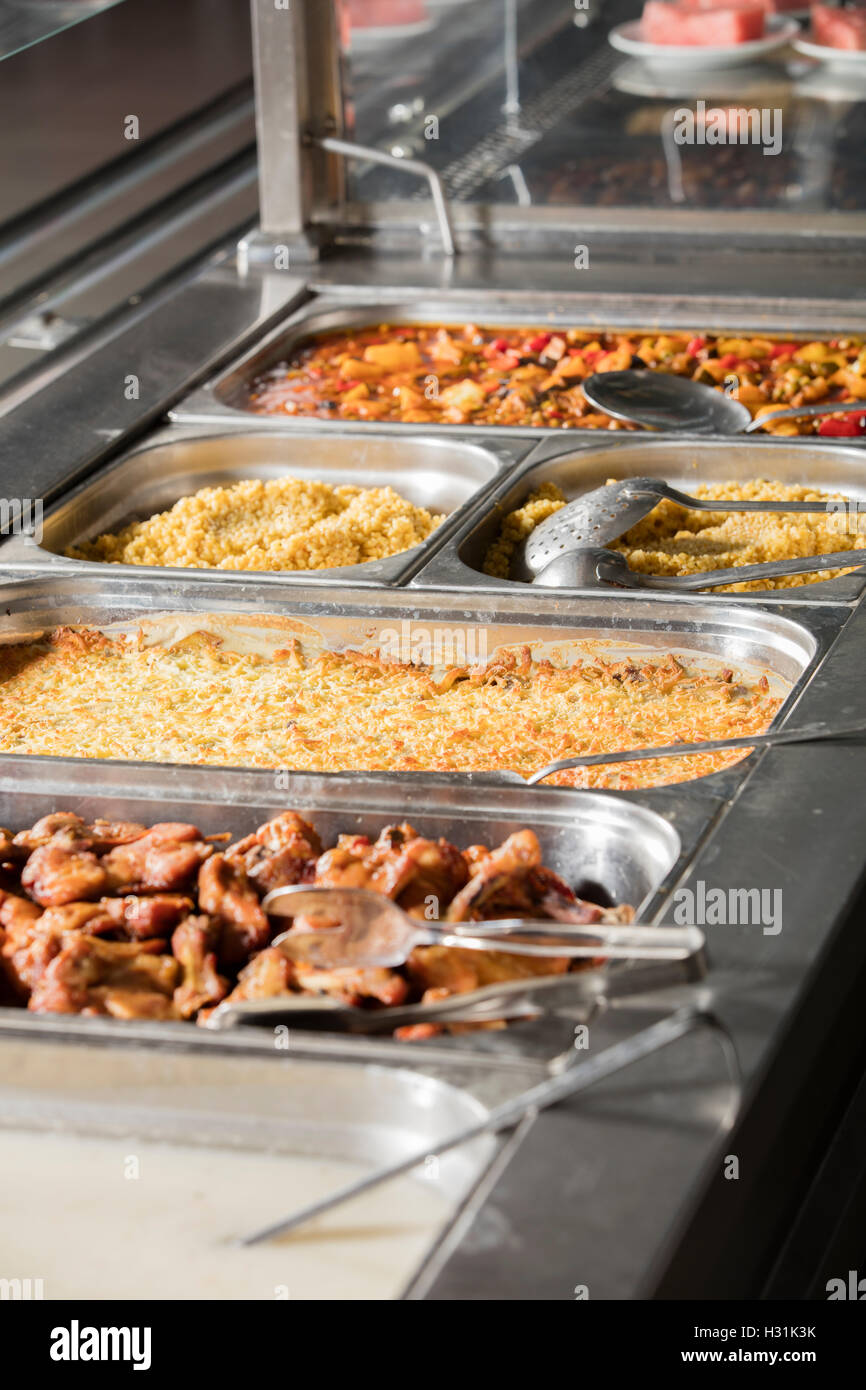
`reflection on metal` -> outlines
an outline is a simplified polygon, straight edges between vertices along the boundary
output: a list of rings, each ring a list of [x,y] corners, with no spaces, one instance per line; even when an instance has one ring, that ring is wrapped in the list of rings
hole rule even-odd
[[[458,253],[450,213],[442,182],[435,170],[424,161],[402,157],[370,147],[331,137],[326,137],[317,142],[324,149],[348,159],[364,160],[402,170],[425,178],[429,184],[434,208],[439,228],[443,251],[446,256],[452,257]]]
[[[502,172],[500,179],[509,178],[515,190],[516,200],[519,206],[532,206],[532,197],[522,170],[518,164],[509,164]]]
[[[675,139],[674,128],[677,123],[677,110],[669,109],[663,116],[661,128],[662,145],[666,162],[668,191],[671,201],[677,205],[686,201],[683,180],[682,160],[679,147]]]
[[[520,109],[519,72],[518,27],[517,0],[505,0],[504,22],[506,94],[503,110],[508,114],[516,114]]]

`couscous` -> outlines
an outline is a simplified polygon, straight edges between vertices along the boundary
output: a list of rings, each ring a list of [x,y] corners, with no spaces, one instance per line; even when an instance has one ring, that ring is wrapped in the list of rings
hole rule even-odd
[[[756,480],[693,486],[689,491],[698,499],[798,501],[828,502],[827,513],[748,513],[697,511],[665,500],[609,548],[625,555],[632,570],[649,574],[674,576],[862,547],[866,536],[866,515],[848,509],[840,495],[776,481]],[[497,578],[508,578],[514,549],[537,525],[565,505],[567,498],[555,484],[545,483],[504,519],[499,535],[486,554],[483,571]],[[721,587],[714,592],[782,589],[828,580],[849,570],[829,570]]]
[[[445,518],[415,505],[389,487],[365,488],[290,478],[242,481],[226,487],[208,487],[179,500],[171,509],[66,550],[70,558],[119,564],[259,571],[313,570],[356,565],[401,553],[425,541]]]

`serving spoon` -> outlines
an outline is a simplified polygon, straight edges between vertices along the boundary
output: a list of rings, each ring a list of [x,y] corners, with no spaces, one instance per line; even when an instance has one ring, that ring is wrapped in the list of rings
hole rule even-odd
[[[634,477],[607,484],[591,490],[572,500],[541,522],[515,550],[511,565],[511,578],[530,583],[552,560],[575,547],[605,546],[623,535],[647,516],[661,500],[669,500],[689,509],[712,511],[828,514],[828,502],[717,499],[698,499],[669,486],[662,480],[649,477]],[[832,507],[835,512],[841,505],[850,506],[848,499],[838,499]]]
[[[866,549],[837,552],[741,566],[734,566],[689,575],[665,576],[639,573],[630,569],[626,557],[620,552],[597,547],[581,547],[559,555],[533,580],[533,584],[557,588],[583,588],[606,584],[627,588],[661,590],[674,593],[694,591],[734,583],[759,582],[775,578],[832,569],[856,568],[866,563]]]
[[[862,723],[832,728],[825,725],[807,725],[793,729],[785,728],[765,733],[702,741],[593,754],[578,755],[553,761],[526,778],[527,785],[536,785],[557,771],[637,761],[650,761],[661,758],[678,757],[743,748],[753,749],[771,746],[861,737],[866,733],[866,724]]]
[[[696,953],[705,943],[697,928],[607,924],[603,922],[565,923],[551,919],[504,919],[473,922],[421,921],[406,914],[394,901],[377,892],[361,888],[312,887],[299,885],[276,888],[263,899],[262,908],[268,915],[337,917],[339,925],[304,931],[293,930],[276,937],[272,943],[292,960],[324,969],[394,967],[403,964],[416,945],[438,945],[538,957],[660,959],[678,961]]]
[[[809,416],[824,416],[842,413],[862,413],[866,418],[866,400],[855,403],[820,403],[787,408],[754,419],[745,405],[719,389],[688,378],[644,368],[591,374],[581,384],[584,396],[591,405],[614,418],[643,425],[653,429],[703,435],[753,433],[771,422]]]

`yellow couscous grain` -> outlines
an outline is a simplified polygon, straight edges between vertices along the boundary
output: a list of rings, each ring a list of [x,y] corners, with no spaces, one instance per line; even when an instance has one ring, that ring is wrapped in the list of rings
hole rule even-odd
[[[354,565],[395,555],[422,543],[445,518],[416,506],[389,487],[365,488],[288,477],[270,480],[248,480],[225,487],[208,487],[179,500],[171,509],[66,550],[70,558],[119,564],[263,571],[313,570]]]
[[[846,509],[842,495],[778,481],[758,480],[698,485],[690,489],[692,495],[702,500],[812,501],[831,505],[816,514],[776,512],[740,513],[689,509],[666,500],[658,504],[645,518],[608,547],[625,555],[632,570],[642,573],[673,576],[860,548],[866,537],[866,515]],[[498,538],[486,553],[484,572],[507,578],[514,548],[539,522],[565,505],[567,498],[552,484],[546,484],[519,509],[505,518]],[[715,593],[790,588],[831,579],[849,570],[837,569],[719,587]]]

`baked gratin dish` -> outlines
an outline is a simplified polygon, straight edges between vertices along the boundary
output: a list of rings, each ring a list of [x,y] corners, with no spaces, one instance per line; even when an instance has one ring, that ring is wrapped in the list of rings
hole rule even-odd
[[[389,659],[378,649],[332,651],[310,625],[277,617],[208,617],[181,613],[145,621],[133,631],[66,627],[0,646],[0,752],[325,772],[376,770],[407,772],[511,771],[526,777],[555,760],[583,754],[755,734],[766,730],[783,702],[777,681],[756,672],[739,672],[699,653],[654,652],[588,640],[498,648],[484,664],[436,667]],[[549,780],[559,785],[634,788],[678,782],[721,770],[746,755],[735,751],[560,772]]]

